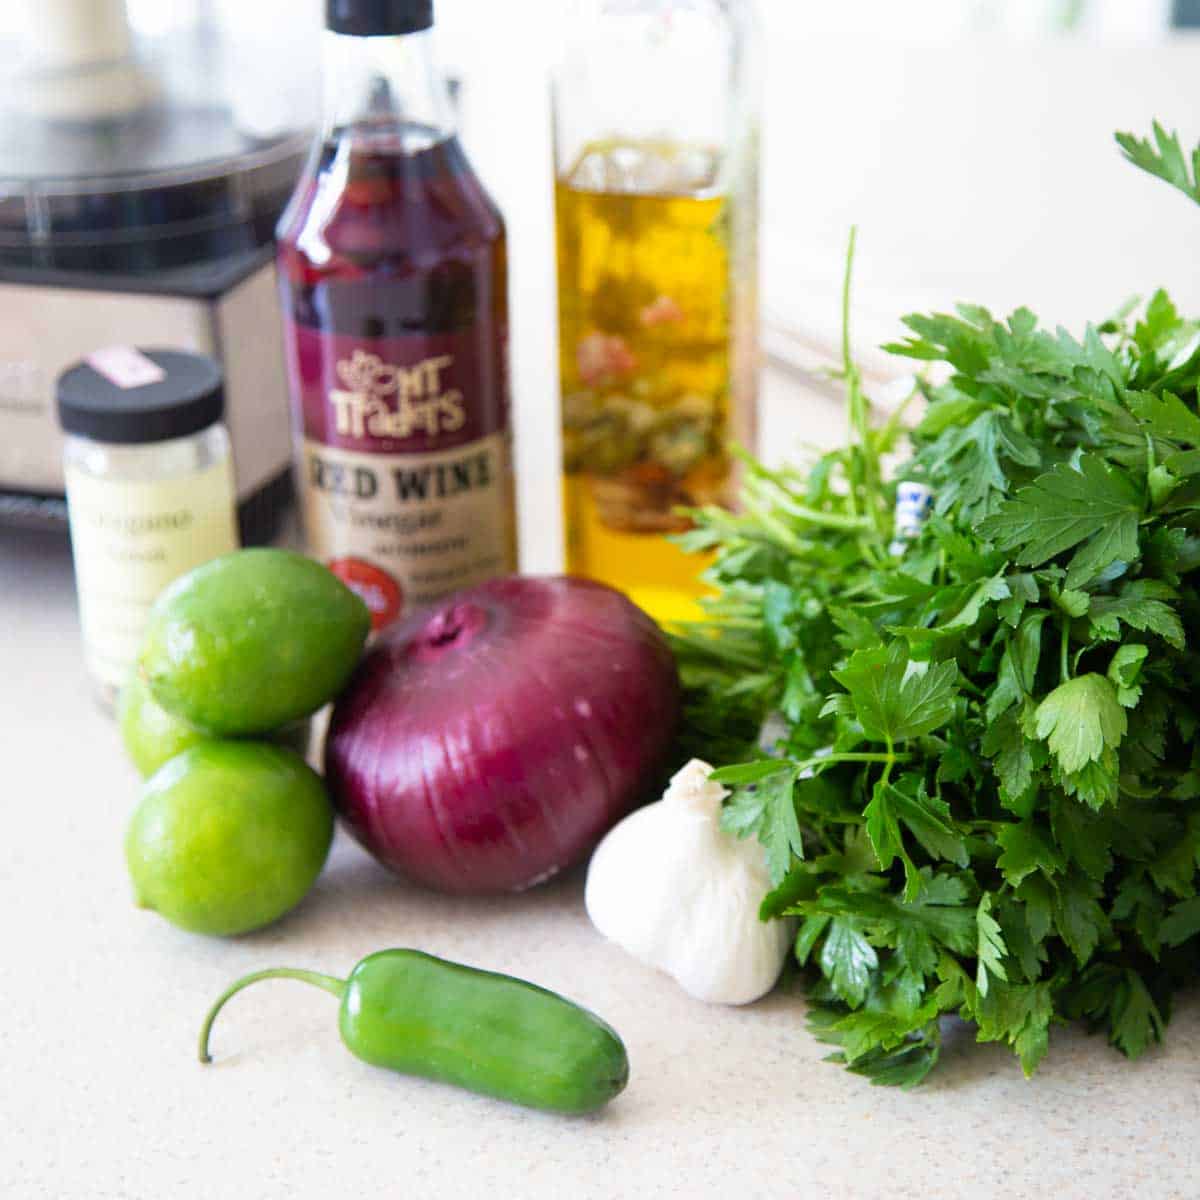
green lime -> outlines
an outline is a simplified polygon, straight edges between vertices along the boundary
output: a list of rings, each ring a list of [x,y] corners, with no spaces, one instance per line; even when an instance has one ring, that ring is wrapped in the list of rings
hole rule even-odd
[[[194,744],[206,740],[206,735],[166,711],[153,698],[143,678],[135,670],[120,695],[118,711],[119,727],[128,756],[143,777],[149,777],[172,758]]]
[[[127,754],[143,778],[148,778],[175,756],[191,746],[212,739],[205,734],[169,712],[156,702],[141,674],[135,669],[120,696],[118,714],[120,730]],[[291,748],[302,756],[306,755],[310,737],[310,722],[300,721],[269,734],[269,740]]]
[[[126,858],[138,902],[185,930],[215,935],[236,935],[268,925],[295,906],[311,888],[327,857],[333,833],[333,812],[322,781],[291,749],[265,743],[208,741],[195,744],[173,758],[147,781],[126,837]]]
[[[156,601],[149,618],[139,666],[156,700],[169,711],[215,736],[259,736],[315,713],[342,690],[358,662],[372,623],[366,604],[326,567],[299,554],[279,549],[257,548],[234,552],[204,564],[171,584]]]

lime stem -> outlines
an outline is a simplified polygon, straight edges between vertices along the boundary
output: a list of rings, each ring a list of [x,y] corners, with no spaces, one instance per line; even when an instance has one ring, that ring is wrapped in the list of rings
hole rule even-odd
[[[297,980],[321,988],[341,1000],[346,987],[346,981],[312,971],[292,968],[271,968],[248,974],[235,982],[226,989],[209,1010],[201,1030],[199,1041],[199,1061],[206,1064],[212,1061],[208,1048],[211,1029],[219,1012],[232,997],[247,987],[264,980],[281,978]]]

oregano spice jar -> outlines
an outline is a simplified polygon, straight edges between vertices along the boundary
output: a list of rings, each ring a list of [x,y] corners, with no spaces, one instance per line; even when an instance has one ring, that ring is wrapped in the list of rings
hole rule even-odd
[[[58,381],[58,411],[64,434],[64,464],[76,582],[87,667],[106,703],[111,704],[133,668],[151,606],[165,586],[193,568],[238,547],[235,487],[229,435],[222,421],[224,406],[223,379],[217,362],[191,353],[118,347],[101,351],[64,373]]]

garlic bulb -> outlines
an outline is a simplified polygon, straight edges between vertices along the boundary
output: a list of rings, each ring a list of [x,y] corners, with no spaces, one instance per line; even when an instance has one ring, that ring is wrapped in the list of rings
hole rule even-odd
[[[590,861],[584,901],[591,920],[600,933],[643,962],[670,974],[688,993],[704,1001],[737,1005],[751,1002],[772,990],[792,943],[796,923],[782,920],[763,923],[757,912],[771,885],[761,845],[752,839],[742,841],[719,829],[721,805],[728,792],[708,778],[714,768],[693,759],[673,777],[663,799],[629,815],[604,838]]]

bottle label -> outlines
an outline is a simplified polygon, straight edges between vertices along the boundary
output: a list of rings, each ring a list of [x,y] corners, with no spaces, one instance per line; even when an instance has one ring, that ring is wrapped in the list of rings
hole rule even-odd
[[[481,353],[479,332],[383,339],[355,338],[296,327],[293,361],[301,411],[300,484],[306,532],[311,550],[364,599],[379,630],[405,611],[431,603],[450,592],[516,569],[512,471],[505,372],[502,355]]]
[[[124,685],[135,661],[152,604],[167,585],[193,568],[238,547],[232,466],[228,457],[205,470],[185,476],[151,481],[120,481],[98,478],[68,465],[66,472],[70,527],[86,659],[93,676],[116,689]]]

